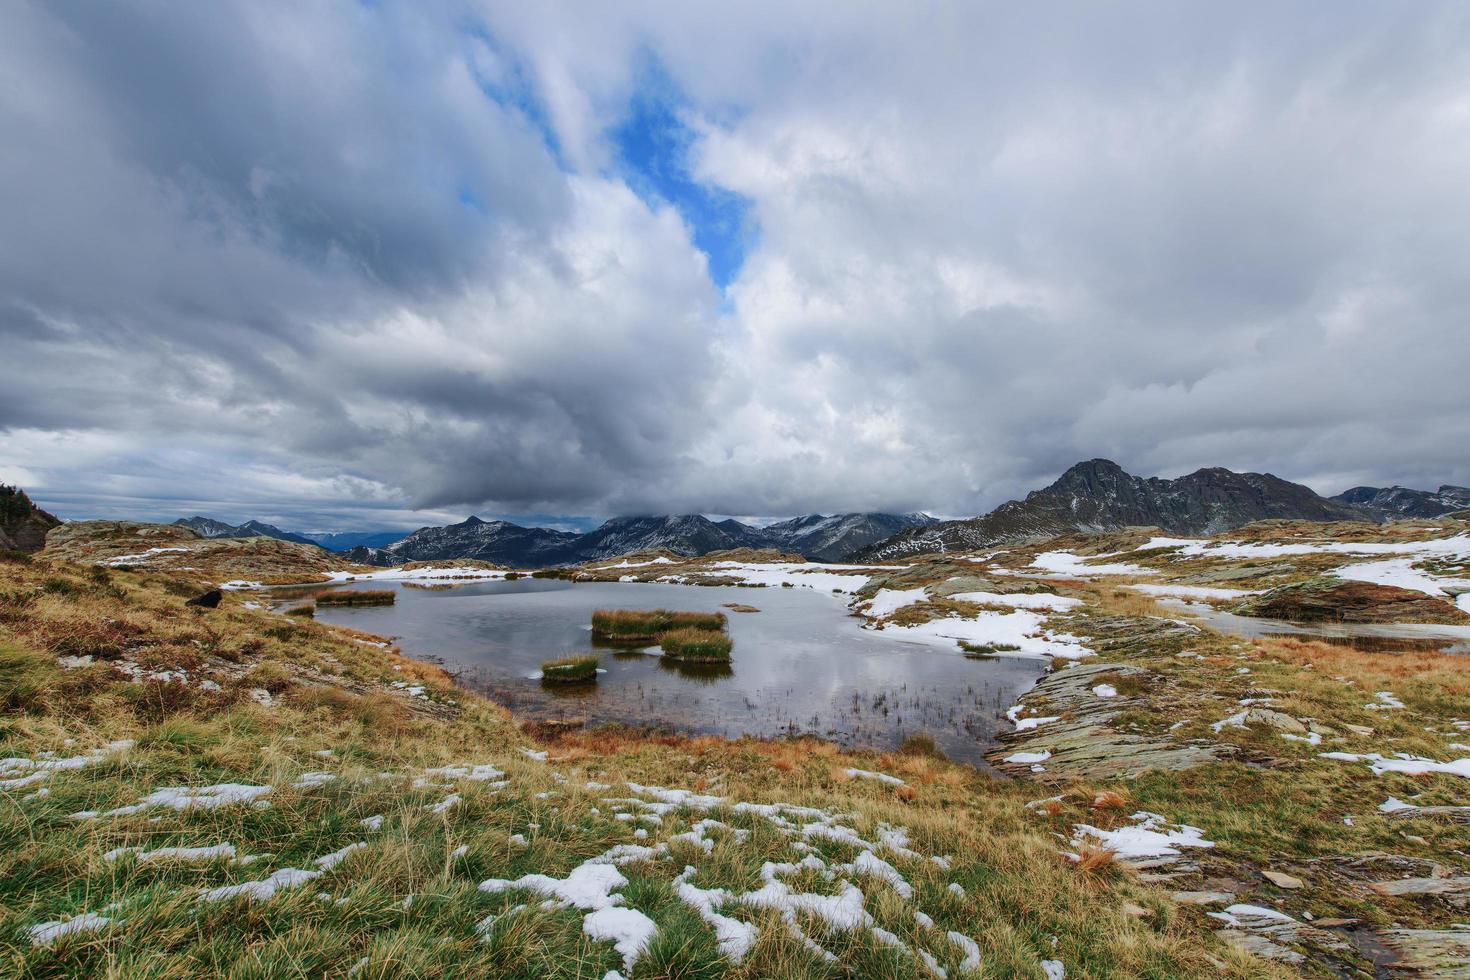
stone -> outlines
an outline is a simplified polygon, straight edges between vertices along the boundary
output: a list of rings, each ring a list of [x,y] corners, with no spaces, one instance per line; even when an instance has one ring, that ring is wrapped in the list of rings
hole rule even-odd
[[[1219,891],[1177,891],[1170,896],[1175,903],[1201,905],[1222,904],[1233,901],[1235,897],[1232,893]]]
[[[1376,893],[1387,896],[1426,895],[1446,895],[1470,893],[1470,877],[1454,877],[1432,878],[1411,878],[1369,883],[1368,887]]]
[[[218,607],[223,597],[220,589],[213,589],[186,601],[185,605],[187,606],[213,609]]]
[[[1237,614],[1297,622],[1398,623],[1404,622],[1470,624],[1470,616],[1458,609],[1450,602],[1419,591],[1374,583],[1328,578],[1319,578],[1282,587],[1243,600],[1231,609]]]
[[[1470,979],[1470,930],[1429,930],[1393,929],[1382,932],[1379,937],[1383,944],[1399,956],[1393,966],[1400,976]]]
[[[1274,871],[1263,871],[1262,874],[1267,880],[1278,887],[1285,889],[1300,889],[1303,885],[1303,881],[1300,879],[1291,875]]]

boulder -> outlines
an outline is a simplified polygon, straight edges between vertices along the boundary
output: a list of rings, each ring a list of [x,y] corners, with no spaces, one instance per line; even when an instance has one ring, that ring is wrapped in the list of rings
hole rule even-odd
[[[200,595],[186,601],[185,605],[194,607],[211,608],[209,609],[217,608],[222,600],[222,594],[221,590],[216,588],[208,591]]]
[[[1470,617],[1445,600],[1417,591],[1387,585],[1330,578],[1320,578],[1282,587],[1245,599],[1231,609],[1238,614],[1280,620],[1304,622],[1388,623],[1404,622],[1470,624]]]

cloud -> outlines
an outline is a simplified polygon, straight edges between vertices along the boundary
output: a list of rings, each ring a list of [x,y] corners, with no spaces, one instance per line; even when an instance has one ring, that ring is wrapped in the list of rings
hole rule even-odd
[[[1026,492],[1077,459],[1109,454],[1135,472],[1174,475],[1205,464],[1269,470],[1332,493],[1354,482],[1470,483],[1462,311],[1469,306],[1470,16],[1457,4],[1340,4],[1329,19],[1299,8],[971,4],[912,11],[851,6],[341,3],[221,3],[203,7],[11,5],[0,18],[0,202],[10,233],[0,237],[0,479],[23,479],[71,515],[217,510],[226,518],[285,516],[302,525],[415,524],[467,512],[561,514],[673,511],[762,514],[879,507],[970,514]]]

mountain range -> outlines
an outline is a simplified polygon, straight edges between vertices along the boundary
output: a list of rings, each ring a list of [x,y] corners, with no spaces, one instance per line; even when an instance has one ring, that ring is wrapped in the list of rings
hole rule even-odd
[[[1024,500],[1007,502],[984,516],[909,529],[850,556],[859,560],[886,560],[919,553],[983,548],[1010,541],[1040,539],[1074,531],[1095,532],[1131,526],[1154,526],[1172,534],[1196,536],[1219,533],[1265,519],[1338,520],[1383,520],[1378,516],[1347,502],[1321,497],[1309,488],[1268,474],[1239,473],[1223,468],[1206,468],[1173,480],[1132,476],[1111,460],[1095,459],[1073,465],[1049,487],[1029,493]]]
[[[394,565],[405,561],[474,558],[523,568],[594,561],[639,551],[660,550],[690,556],[737,548],[776,549],[819,560],[831,560],[884,539],[903,529],[934,523],[934,519],[922,514],[859,513],[802,517],[761,528],[730,519],[715,522],[701,515],[617,517],[584,534],[470,518],[456,525],[423,528],[384,548],[355,548],[344,555],[363,564]]]
[[[232,525],[210,518],[196,515],[192,517],[175,520],[174,525],[189,528],[204,538],[268,537],[303,544],[321,546],[318,542],[303,535],[285,531],[275,526],[252,519],[240,525]]]
[[[1443,484],[1434,492],[1417,490],[1397,486],[1386,488],[1356,487],[1330,498],[1366,511],[1384,521],[1408,518],[1433,518],[1457,511],[1470,509],[1470,488]]]
[[[1446,485],[1432,492],[1400,487],[1356,487],[1332,497],[1322,497],[1309,488],[1272,475],[1207,468],[1173,479],[1135,477],[1111,460],[1095,459],[1075,464],[1050,485],[978,517],[942,522],[923,514],[857,513],[801,516],[760,528],[734,519],[714,521],[700,515],[614,517],[590,532],[579,533],[471,517],[459,524],[421,528],[408,535],[392,531],[309,535],[292,533],[254,519],[237,526],[197,515],[174,522],[207,537],[265,536],[323,547],[358,563],[385,566],[414,561],[472,558],[523,568],[596,561],[640,551],[661,550],[689,556],[736,548],[777,549],[820,561],[894,559],[917,553],[982,548],[1011,541],[1033,540],[1076,531],[1095,532],[1134,526],[1155,526],[1167,533],[1193,536],[1215,534],[1266,519],[1386,521],[1409,518],[1427,519],[1470,508],[1470,488]]]

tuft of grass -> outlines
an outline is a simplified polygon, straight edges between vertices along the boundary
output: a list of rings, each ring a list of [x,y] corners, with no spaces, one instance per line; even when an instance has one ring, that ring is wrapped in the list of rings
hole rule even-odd
[[[596,679],[599,658],[594,655],[573,655],[546,661],[542,665],[542,682],[561,683],[583,682]]]
[[[991,658],[1001,653],[1018,651],[1020,647],[1014,644],[998,643],[990,643],[978,644],[965,641],[959,641],[959,645],[964,652],[965,656],[977,659]]]
[[[324,593],[315,598],[317,605],[353,606],[362,605],[394,605],[396,593],[392,590],[344,590]]]
[[[304,605],[288,609],[285,614],[291,616],[306,618],[314,618],[315,614],[315,607],[312,605]]]
[[[646,610],[622,610],[600,609],[593,612],[592,623],[594,637],[625,641],[651,641],[672,630],[690,628],[711,631],[724,630],[727,621],[724,613],[680,612],[662,609]]]
[[[722,663],[730,660],[733,642],[726,634],[713,630],[688,627],[669,631],[661,635],[659,640],[664,656],[678,660]]]

